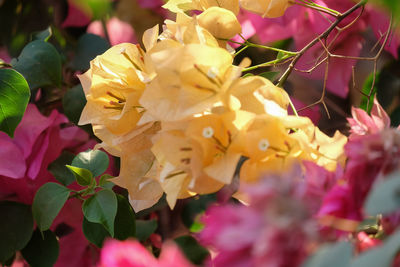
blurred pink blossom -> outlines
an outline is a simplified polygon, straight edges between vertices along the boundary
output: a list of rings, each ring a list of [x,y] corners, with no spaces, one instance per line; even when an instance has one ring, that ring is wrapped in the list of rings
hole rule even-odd
[[[47,169],[48,165],[53,161],[66,149],[77,153],[95,145],[95,141],[90,141],[87,133],[75,126],[68,126],[68,119],[54,109],[48,117],[42,115],[34,104],[29,104],[21,122],[17,127],[13,139],[4,133],[0,131],[0,159],[0,200],[10,200],[28,204],[32,204],[35,193],[46,182],[55,182],[55,178]],[[60,249],[60,254],[55,266],[60,267],[76,266],[81,267],[92,266],[97,261],[98,253],[96,248],[92,247],[84,236],[82,230],[83,217],[80,202],[76,199],[69,199],[53,223],[52,230],[56,232],[59,239]]]
[[[261,43],[269,43],[288,38],[293,38],[296,50],[300,50],[321,33],[327,29],[331,24],[327,15],[320,14],[316,11],[295,5],[288,8],[282,17],[270,19],[266,18],[245,11],[238,17],[243,25],[251,24],[243,30],[243,35],[250,36],[255,32]],[[382,36],[387,31],[390,17],[386,14],[379,11],[375,8],[367,8],[359,19],[352,26],[344,30],[336,37],[338,32],[335,28],[326,42],[330,45],[329,49],[332,53],[349,56],[359,56],[363,45],[363,40],[362,35],[370,25],[376,37],[382,42],[383,40]],[[352,59],[331,58],[327,82],[327,89],[331,92],[341,97],[346,97],[349,90],[348,86],[352,71],[352,67],[356,64],[356,60]],[[297,68],[304,70],[308,70],[317,63],[317,59],[321,60],[321,54],[325,51],[319,42],[307,51],[297,64]],[[350,0],[319,0],[315,3],[343,12],[352,7],[355,3]],[[397,30],[384,48],[397,58],[397,50],[400,44],[400,34]],[[326,64],[322,64],[310,74],[299,73],[313,79],[323,80]],[[338,26],[343,27],[358,17],[359,11],[357,11],[342,21]]]
[[[61,26],[61,27],[65,28],[70,27],[83,27],[89,24],[91,20],[90,16],[84,12],[76,5],[74,0],[68,0],[68,13],[66,18],[63,22]]]
[[[111,45],[115,45],[121,43],[127,42],[132,43],[136,43],[137,41],[134,30],[130,24],[126,22],[119,20],[116,16],[107,21],[107,29],[110,39]],[[100,21],[94,21],[88,26],[87,31],[89,33],[95,34],[100,36],[104,38],[105,37],[104,30]]]
[[[318,105],[316,105],[300,111],[298,111],[299,115],[304,116],[310,118],[312,122],[316,125],[317,125],[321,117],[321,115],[320,110]],[[305,104],[299,100],[295,99],[296,98],[291,98],[292,102],[297,110],[298,110],[307,106]],[[288,111],[289,115],[293,115],[293,112],[291,108],[289,106]]]
[[[138,0],[139,5],[143,8],[146,9],[151,9],[151,10],[159,15],[164,18],[167,18],[168,14],[167,10],[161,7],[164,5],[164,1],[162,0]]]
[[[101,253],[99,267],[193,267],[182,254],[175,243],[166,243],[163,247],[159,258],[157,259],[141,244],[135,240],[118,241],[116,240],[110,239],[106,241]]]
[[[291,267],[300,266],[309,253],[308,246],[319,239],[317,223],[312,216],[312,209],[316,194],[309,194],[307,179],[298,166],[282,176],[274,175],[268,175],[256,185],[245,186],[245,192],[249,199],[248,206],[242,205],[225,204],[208,208],[203,218],[205,226],[199,237],[201,243],[212,248],[217,253],[209,265],[217,267],[224,266],[240,267],[244,266]]]
[[[88,141],[88,137],[87,133],[75,126],[62,128],[59,126],[68,122],[67,118],[53,109],[49,117],[43,116],[34,104],[29,104],[22,120],[16,129],[13,140],[6,133],[0,132],[0,143],[2,148],[0,151],[0,178],[0,196],[28,204],[31,204],[35,193],[40,186],[49,181],[54,181],[53,177],[47,170],[47,166],[59,156],[62,150],[67,149],[74,149]]]
[[[400,130],[392,128],[390,128],[390,120],[386,113],[375,99],[373,109],[370,116],[361,109],[352,109],[353,118],[348,119],[350,123],[352,133],[348,142],[345,146],[345,152],[348,158],[345,170],[343,176],[333,188],[328,192],[324,198],[322,206],[319,212],[319,217],[329,216],[333,216],[340,219],[345,219],[357,221],[361,221],[364,215],[362,208],[365,200],[375,182],[382,179],[388,174],[400,168]],[[399,220],[394,218],[395,224],[398,224]]]
[[[7,49],[4,47],[0,47],[0,59],[7,63],[9,63],[11,60],[11,58],[9,54],[8,53]]]
[[[359,232],[357,235],[357,241],[356,245],[357,247],[357,251],[360,253],[368,250],[374,248],[383,244],[382,240],[376,238],[372,238],[368,236],[365,232]]]

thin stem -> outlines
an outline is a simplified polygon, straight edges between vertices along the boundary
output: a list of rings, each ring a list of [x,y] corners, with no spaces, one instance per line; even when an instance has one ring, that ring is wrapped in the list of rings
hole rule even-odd
[[[332,16],[337,18],[338,17],[342,15],[341,13],[335,10],[323,6],[317,5],[319,4],[298,0],[302,2],[302,3],[294,1],[289,1],[289,3],[313,9],[320,12],[325,13]]]
[[[101,23],[104,33],[106,39],[111,46],[110,38],[107,27],[105,19],[103,19],[105,18],[101,19]]]
[[[245,72],[249,71],[263,67],[273,66],[291,57],[293,57],[293,55],[287,55],[281,58],[270,61],[253,66],[243,69],[242,73],[243,72]]]
[[[289,66],[284,73],[280,78],[278,81],[277,86],[282,87],[285,82],[293,70],[295,65],[302,56],[303,56],[306,51],[312,47],[321,40],[326,38],[336,27],[339,23],[349,15],[362,6],[366,3],[366,0],[362,0],[362,1],[358,3],[337,18],[335,22],[331,24],[331,26],[326,30],[314,39],[296,54]]]
[[[245,38],[243,43],[228,39],[218,39],[221,40],[226,41],[244,46],[261,48],[270,50],[283,53],[290,55],[296,55],[298,52],[289,51],[273,47],[262,45],[257,44],[249,42]],[[243,36],[242,38],[244,38]]]

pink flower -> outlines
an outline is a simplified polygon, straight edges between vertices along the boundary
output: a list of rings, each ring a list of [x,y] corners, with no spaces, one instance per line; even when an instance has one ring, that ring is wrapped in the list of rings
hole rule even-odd
[[[138,4],[139,4],[141,8],[148,9],[152,10],[154,12],[163,18],[167,18],[168,16],[168,11],[161,6],[164,5],[164,1],[162,0],[151,0],[153,1],[145,0],[138,0]]]
[[[314,10],[294,5],[286,10],[285,14],[281,17],[272,19],[264,18],[248,12],[243,12],[239,17],[241,24],[251,24],[247,26],[248,32],[244,31],[246,38],[255,32],[262,43],[268,43],[292,37],[295,42],[295,49],[300,50],[331,25],[326,16]],[[387,31],[389,21],[389,17],[382,12],[376,11],[376,8],[367,8],[359,19],[352,26],[345,30],[336,38],[337,30],[333,30],[328,39],[328,44],[332,42],[332,46],[328,48],[331,53],[348,56],[359,56],[362,48],[363,42],[362,34],[367,28],[370,25],[378,39],[382,41],[381,35]],[[348,86],[351,76],[352,68],[357,61],[352,59],[331,58],[327,82],[327,89],[331,92],[341,97],[346,97],[349,90]],[[314,66],[321,55],[326,50],[318,43],[306,52],[296,65],[298,69],[307,70]],[[343,12],[354,6],[354,1],[348,0],[319,0],[315,3]],[[398,30],[385,47],[393,56],[397,57],[397,52],[400,42],[400,34]],[[299,73],[313,79],[323,80],[324,76],[325,66],[323,63],[310,74]],[[341,22],[338,26],[343,27],[355,19],[358,15],[360,11],[358,10]]]
[[[55,179],[47,169],[48,165],[58,157],[64,149],[78,152],[94,146],[95,142],[89,141],[87,133],[75,126],[67,126],[68,119],[54,109],[48,117],[41,114],[34,104],[29,104],[22,120],[17,128],[13,140],[5,134],[0,132],[0,159],[0,200],[9,200],[32,204],[35,193],[43,184],[51,181],[55,183]],[[75,266],[80,267],[93,266],[98,257],[97,249],[89,244],[82,231],[83,216],[80,201],[76,199],[70,199],[56,218],[51,229],[56,233],[59,239],[60,251],[59,257],[55,265],[57,267]]]
[[[357,251],[361,253],[373,248],[374,248],[383,244],[383,243],[380,239],[374,238],[369,237],[365,232],[359,232],[357,235]]]
[[[366,198],[375,182],[381,179],[387,174],[392,172],[400,167],[400,131],[397,129],[390,128],[390,119],[375,99],[373,108],[370,117],[364,110],[353,108],[352,112],[353,118],[348,119],[351,126],[351,135],[348,142],[345,146],[345,152],[348,158],[345,170],[342,179],[338,180],[338,184],[331,190],[325,196],[320,210],[318,214],[321,218],[327,218],[331,217],[343,220],[361,221],[363,217],[363,213],[362,208]],[[351,227],[342,227],[336,223],[336,228],[351,231]],[[339,224],[346,224],[349,222],[345,221]]]
[[[318,105],[315,105],[315,106],[299,111],[298,110],[299,115],[304,116],[310,118],[312,122],[316,125],[317,125],[321,117],[321,115],[320,110]],[[302,102],[301,101],[294,98],[291,98],[292,101],[296,109],[297,110],[306,107],[306,105]],[[293,115],[293,112],[291,108],[289,108],[288,111],[289,115]]]
[[[80,7],[75,4],[75,0],[68,0],[68,14],[66,18],[63,22],[61,26],[61,27],[65,28],[70,27],[83,27],[89,24],[91,20],[90,16],[80,9]]]
[[[82,130],[75,126],[62,128],[59,126],[68,122],[67,118],[55,110],[52,111],[49,117],[43,116],[33,104],[29,104],[22,120],[16,129],[13,140],[4,133],[0,132],[0,143],[2,148],[0,151],[0,178],[0,196],[12,200],[16,200],[24,203],[31,204],[35,193],[40,186],[49,181],[54,181],[53,177],[47,170],[47,166],[59,156],[62,150],[67,148],[72,149],[88,141],[88,135]]]
[[[110,39],[111,45],[115,45],[121,43],[127,42],[131,43],[135,43],[137,42],[136,38],[135,33],[132,27],[129,23],[119,20],[116,16],[107,21],[107,29]],[[100,36],[105,38],[104,30],[100,21],[94,21],[88,26],[87,31],[88,33],[92,33]]]
[[[353,136],[359,135],[374,134],[386,129],[390,128],[390,119],[385,111],[378,102],[375,97],[373,106],[371,112],[371,117],[363,109],[357,108],[352,107],[352,118],[348,118],[348,121],[351,127],[351,133],[350,138],[355,137]]]
[[[0,47],[0,59],[7,63],[9,63],[11,60],[11,58],[9,54],[8,53],[7,49],[4,47]]]
[[[308,195],[307,184],[303,179],[301,170],[299,166],[281,177],[274,175],[267,176],[256,185],[246,186],[245,191],[249,199],[248,206],[228,204],[208,208],[203,219],[205,227],[199,235],[200,243],[209,246],[217,253],[212,262],[212,266],[231,266],[235,267],[250,266],[293,267],[300,266],[308,254],[308,245],[316,241],[318,237],[318,229],[317,224],[311,216],[310,203],[314,201],[313,197]]]
[[[191,267],[191,265],[182,254],[175,244],[171,243],[165,244],[161,252],[161,254],[158,260],[142,245],[138,241],[134,240],[119,241],[110,239],[105,244],[101,252],[99,267]]]

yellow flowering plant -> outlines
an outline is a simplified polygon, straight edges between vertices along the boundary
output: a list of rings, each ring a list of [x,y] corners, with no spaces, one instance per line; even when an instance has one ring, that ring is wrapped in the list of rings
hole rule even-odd
[[[88,101],[82,114],[80,124],[91,123],[95,134],[104,142],[97,147],[102,147],[110,153],[121,158],[121,173],[114,181],[118,185],[128,189],[132,206],[137,212],[155,204],[164,192],[169,206],[173,208],[177,200],[195,195],[212,193],[231,183],[240,158],[245,159],[240,171],[240,183],[254,183],[266,172],[279,172],[290,167],[293,162],[312,161],[333,171],[338,163],[344,163],[343,146],[347,139],[338,132],[332,139],[322,133],[308,118],[288,115],[287,109],[291,104],[288,94],[265,78],[259,76],[241,77],[242,70],[250,64],[247,58],[238,66],[233,64],[235,56],[226,41],[241,33],[241,27],[237,19],[239,1],[168,1],[166,7],[177,12],[176,20],[166,20],[161,34],[157,25],[145,32],[143,38],[144,50],[139,45],[123,44],[115,46],[91,62],[91,69],[80,77]],[[287,1],[243,1],[240,5],[266,16],[277,16],[286,10]],[[202,11],[198,16],[189,16],[183,12],[190,10]],[[240,187],[237,197],[242,193]]]

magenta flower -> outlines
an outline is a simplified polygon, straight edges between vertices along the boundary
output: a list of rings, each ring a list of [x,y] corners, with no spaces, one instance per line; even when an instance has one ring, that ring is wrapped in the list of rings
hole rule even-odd
[[[101,252],[99,267],[190,267],[192,266],[182,254],[175,244],[171,243],[168,243],[163,246],[159,259],[157,259],[141,244],[138,241],[134,240],[119,241],[110,239],[105,244]]]
[[[315,194],[309,194],[308,186],[299,166],[282,177],[273,175],[267,176],[256,185],[246,186],[245,192],[249,199],[248,206],[228,204],[210,207],[206,212],[203,218],[205,227],[199,235],[200,242],[215,251],[216,255],[212,260],[211,266],[229,266],[238,267],[247,266],[251,267],[256,266],[293,267],[300,266],[306,257],[310,253],[309,248],[310,244],[318,240],[318,227],[316,222],[312,217],[312,212]]]
[[[375,182],[381,179],[400,167],[400,131],[397,129],[390,128],[390,119],[376,100],[375,101],[370,117],[364,110],[352,108],[353,118],[348,119],[351,126],[351,135],[348,142],[345,146],[345,152],[348,158],[345,170],[342,179],[338,180],[338,184],[329,191],[324,198],[322,206],[318,214],[323,220],[330,219],[334,222],[337,218],[340,223],[328,223],[339,229],[350,231],[355,230],[356,222],[362,220],[363,216],[363,212],[362,208],[366,198]],[[396,225],[398,220],[394,220]]]
[[[240,14],[239,19],[242,25],[247,25],[243,33],[247,38],[255,32],[261,43],[268,43],[292,37],[294,40],[296,49],[300,50],[318,35],[328,28],[330,24],[326,17],[311,9],[294,5],[286,10],[285,14],[281,17],[272,19],[262,17],[245,11]],[[383,41],[382,35],[387,31],[389,23],[389,16],[382,12],[378,11],[374,8],[367,8],[362,15],[353,26],[345,30],[336,38],[337,30],[332,31],[331,35],[328,39],[328,43],[333,42],[329,49],[332,53],[349,56],[359,56],[362,48],[363,42],[362,34],[370,25],[373,30],[378,40]],[[352,67],[356,64],[356,60],[350,59],[331,58],[327,82],[327,89],[331,92],[343,98],[347,96],[349,90],[348,85],[351,77]],[[321,59],[321,54],[326,50],[318,43],[312,48],[308,50],[295,67],[304,70],[309,69],[315,65],[318,59]],[[315,3],[343,12],[354,6],[354,1],[348,0],[319,0]],[[390,53],[397,58],[397,50],[400,44],[400,35],[399,31],[395,31],[393,38],[390,38],[385,48]],[[308,78],[323,80],[325,68],[324,63],[310,74],[300,73]],[[358,16],[357,11],[339,23],[339,27],[345,26]]]
[[[83,11],[80,7],[76,5],[74,0],[68,0],[68,13],[66,18],[63,22],[61,26],[61,27],[65,28],[70,27],[83,27],[89,24],[91,20],[91,17]]]
[[[35,193],[46,182],[55,181],[55,179],[47,169],[48,165],[58,157],[65,148],[76,153],[94,146],[95,142],[88,139],[88,134],[75,126],[67,126],[68,119],[54,109],[48,117],[41,114],[35,105],[29,104],[22,120],[16,129],[13,140],[4,133],[0,132],[0,159],[0,200],[9,200],[32,204]],[[89,245],[82,231],[83,216],[80,202],[76,199],[69,199],[66,204],[53,223],[52,230],[58,235],[60,247],[60,254],[55,266],[60,267],[74,266],[81,267],[93,266],[98,257],[97,249]]]
[[[33,104],[29,104],[22,120],[15,131],[14,138],[12,139],[2,132],[0,132],[0,143],[2,148],[0,151],[0,158],[5,159],[0,162],[0,195],[10,200],[16,200],[27,204],[31,204],[35,193],[40,186],[49,181],[54,181],[53,177],[47,170],[47,166],[59,156],[64,149],[76,149],[81,145],[88,141],[88,137],[87,133],[75,126],[70,127],[60,128],[60,125],[67,123],[68,119],[54,109],[48,117],[43,116]]]

